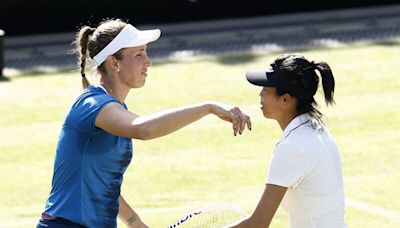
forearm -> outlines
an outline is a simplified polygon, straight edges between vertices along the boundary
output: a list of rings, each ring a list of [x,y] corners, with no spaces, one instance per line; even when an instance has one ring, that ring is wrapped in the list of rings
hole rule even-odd
[[[265,227],[269,227],[270,224],[286,192],[287,188],[282,186],[267,184],[263,194],[255,210],[252,215],[248,218],[234,225],[230,226],[230,228],[252,228]]]
[[[163,136],[178,130],[187,125],[194,122],[211,113],[212,109],[212,104],[208,103],[200,103],[198,104],[172,109],[159,112],[146,116],[142,116],[135,119],[132,124],[135,125],[141,129],[141,138],[146,140],[147,139],[151,139]]]
[[[241,134],[246,126],[251,130],[251,122],[249,117],[242,112],[239,108],[216,102],[206,102],[197,104],[163,111],[153,114],[145,116],[139,116],[126,110],[120,105],[115,103],[111,103],[107,105],[101,110],[96,119],[95,125],[100,128],[112,134],[125,137],[146,140],[164,136],[178,130],[183,127],[198,120],[211,113],[223,120],[232,123],[235,137],[237,133]]]
[[[243,220],[237,223],[230,225],[229,228],[257,228],[257,225],[253,223],[253,221],[250,216],[249,218]]]
[[[124,199],[122,196],[123,195],[120,195],[119,202],[119,210],[118,217],[129,227],[140,227],[134,225],[138,224],[142,223],[138,215],[133,209]]]

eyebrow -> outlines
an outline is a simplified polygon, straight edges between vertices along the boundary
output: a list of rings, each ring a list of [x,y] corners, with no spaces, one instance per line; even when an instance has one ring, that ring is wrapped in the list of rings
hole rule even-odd
[[[134,53],[139,52],[146,51],[146,48],[140,48],[142,49],[138,49],[133,51]]]
[[[139,53],[143,51],[145,51],[145,49],[143,48],[135,50],[129,50],[130,55],[131,54],[135,54]]]

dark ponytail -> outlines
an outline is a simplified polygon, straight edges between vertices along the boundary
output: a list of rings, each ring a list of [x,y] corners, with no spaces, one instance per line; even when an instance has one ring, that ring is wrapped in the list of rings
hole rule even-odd
[[[299,114],[307,113],[322,124],[322,113],[317,109],[318,105],[314,97],[318,89],[319,82],[320,80],[316,70],[318,70],[321,76],[326,105],[331,105],[335,103],[333,98],[334,94],[335,82],[332,72],[329,66],[326,62],[320,62],[308,61],[304,56],[296,54],[285,54],[278,57],[274,62],[278,66],[278,70],[282,73],[282,77],[285,77],[290,86],[277,88],[277,94],[280,96],[286,93],[290,94],[292,96],[296,97],[297,101],[296,110]]]
[[[322,80],[322,85],[324,93],[325,101],[327,105],[331,105],[335,103],[334,99],[333,98],[334,96],[335,82],[331,69],[327,63],[325,62],[317,62],[312,61],[311,63],[320,73]]]
[[[75,43],[76,45],[76,52],[79,53],[78,63],[80,67],[80,69],[82,80],[82,84],[83,88],[89,87],[90,83],[86,77],[85,71],[86,61],[87,63],[88,50],[88,46],[90,41],[89,36],[92,35],[95,30],[95,29],[88,26],[84,26],[78,33],[76,37]]]

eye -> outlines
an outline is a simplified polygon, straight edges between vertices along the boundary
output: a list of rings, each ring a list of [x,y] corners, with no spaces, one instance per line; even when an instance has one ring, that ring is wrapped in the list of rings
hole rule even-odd
[[[137,57],[141,57],[148,54],[146,53],[148,52],[139,52],[134,56]]]

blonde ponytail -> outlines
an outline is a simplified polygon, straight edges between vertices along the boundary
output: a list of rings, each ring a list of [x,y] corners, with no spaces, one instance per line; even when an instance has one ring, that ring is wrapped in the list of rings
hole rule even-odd
[[[81,28],[76,37],[75,43],[76,45],[76,52],[79,53],[78,63],[80,67],[80,69],[82,80],[82,84],[83,88],[89,87],[90,83],[86,77],[85,71],[86,61],[87,63],[88,50],[88,46],[90,41],[88,36],[92,35],[95,30],[95,29],[88,26],[85,26]]]

